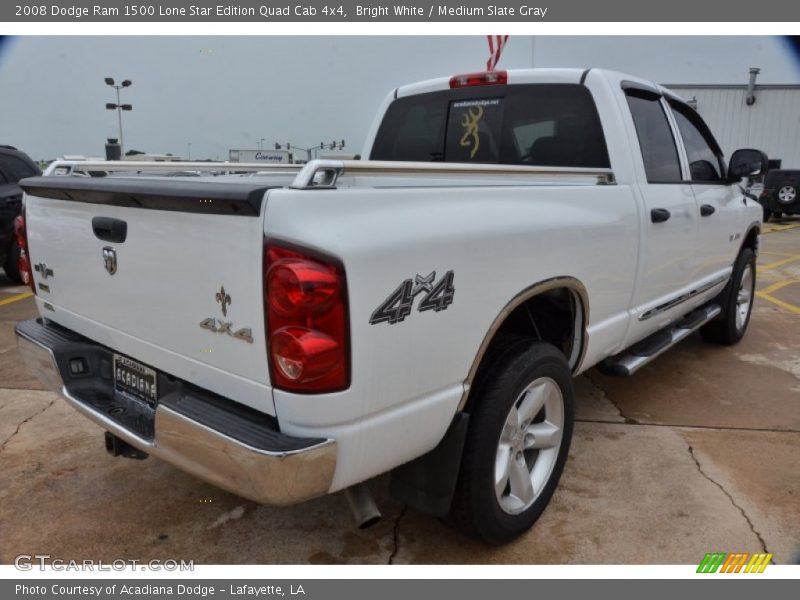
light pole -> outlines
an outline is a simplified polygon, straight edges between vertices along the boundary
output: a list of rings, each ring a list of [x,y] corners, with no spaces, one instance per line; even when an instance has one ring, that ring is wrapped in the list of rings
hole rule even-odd
[[[313,153],[323,149],[331,149],[335,150],[337,149],[342,150],[345,146],[345,139],[338,142],[334,141],[329,144],[321,142],[319,146],[315,146],[308,148],[304,148],[287,142],[284,147],[288,150],[292,150],[293,145],[296,150],[306,151],[309,163],[313,158]],[[283,145],[279,143],[275,143],[275,149],[280,151],[283,147]]]
[[[188,150],[188,161],[191,161],[191,142],[187,142]]]
[[[120,145],[120,152],[121,156],[124,156],[124,144],[121,113],[123,111],[132,111],[132,104],[120,104],[120,89],[129,87],[132,83],[131,79],[122,81],[120,85],[116,85],[114,79],[110,77],[106,77],[104,80],[106,84],[116,89],[117,103],[106,103],[106,109],[111,110],[117,110],[118,114],[119,135]]]

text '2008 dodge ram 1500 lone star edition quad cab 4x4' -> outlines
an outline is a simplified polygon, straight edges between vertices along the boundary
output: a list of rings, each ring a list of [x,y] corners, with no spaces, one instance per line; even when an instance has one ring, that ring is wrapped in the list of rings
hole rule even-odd
[[[368,522],[376,513],[364,481],[391,471],[390,490],[403,503],[436,514],[489,543],[505,543],[529,528],[547,505],[566,462],[573,426],[573,376],[593,366],[626,376],[698,328],[707,340],[731,345],[744,335],[752,304],[762,207],[746,193],[747,177],[764,172],[766,155],[742,149],[726,164],[716,140],[697,113],[666,89],[636,78],[592,69],[499,71],[432,80],[396,89],[387,97],[367,140],[364,161],[312,161],[304,166],[235,166],[243,172],[187,178],[46,176],[25,180],[26,254],[41,318],[17,325],[19,348],[33,369],[79,411],[106,429],[107,448],[114,454],[156,456],[225,489],[263,503],[285,505],[345,489],[359,521]],[[87,172],[153,169],[153,165],[107,162],[72,165]],[[231,171],[232,166],[189,162],[180,169]]]

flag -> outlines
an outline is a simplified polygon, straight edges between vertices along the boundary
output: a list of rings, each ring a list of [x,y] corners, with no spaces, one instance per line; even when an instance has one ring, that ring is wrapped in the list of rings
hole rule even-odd
[[[487,35],[490,55],[486,66],[486,70],[489,71],[495,70],[500,59],[502,51],[507,42],[509,35]]]

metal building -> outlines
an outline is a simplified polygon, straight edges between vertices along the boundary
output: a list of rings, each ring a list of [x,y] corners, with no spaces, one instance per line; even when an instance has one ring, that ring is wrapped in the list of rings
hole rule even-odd
[[[800,169],[800,85],[758,85],[754,83],[758,73],[754,68],[751,72],[751,83],[739,85],[700,85],[664,84],[695,108],[709,125],[727,157],[738,148],[757,148],[766,152],[770,160],[779,160],[782,169]]]

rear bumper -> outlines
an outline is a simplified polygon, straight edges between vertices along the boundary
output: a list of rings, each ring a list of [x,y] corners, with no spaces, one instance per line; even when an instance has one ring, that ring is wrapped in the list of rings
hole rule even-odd
[[[41,381],[63,396],[68,403],[95,423],[137,448],[228,491],[261,503],[273,505],[288,505],[326,494],[330,488],[336,465],[337,448],[335,440],[295,438],[281,433],[270,417],[170,378],[161,385],[163,375],[159,374],[159,389],[168,393],[161,393],[155,409],[114,392],[111,377],[111,351],[59,326],[38,319],[19,323],[16,328],[18,348],[26,365]],[[72,374],[68,364],[77,357],[83,360],[88,371],[78,376]]]

